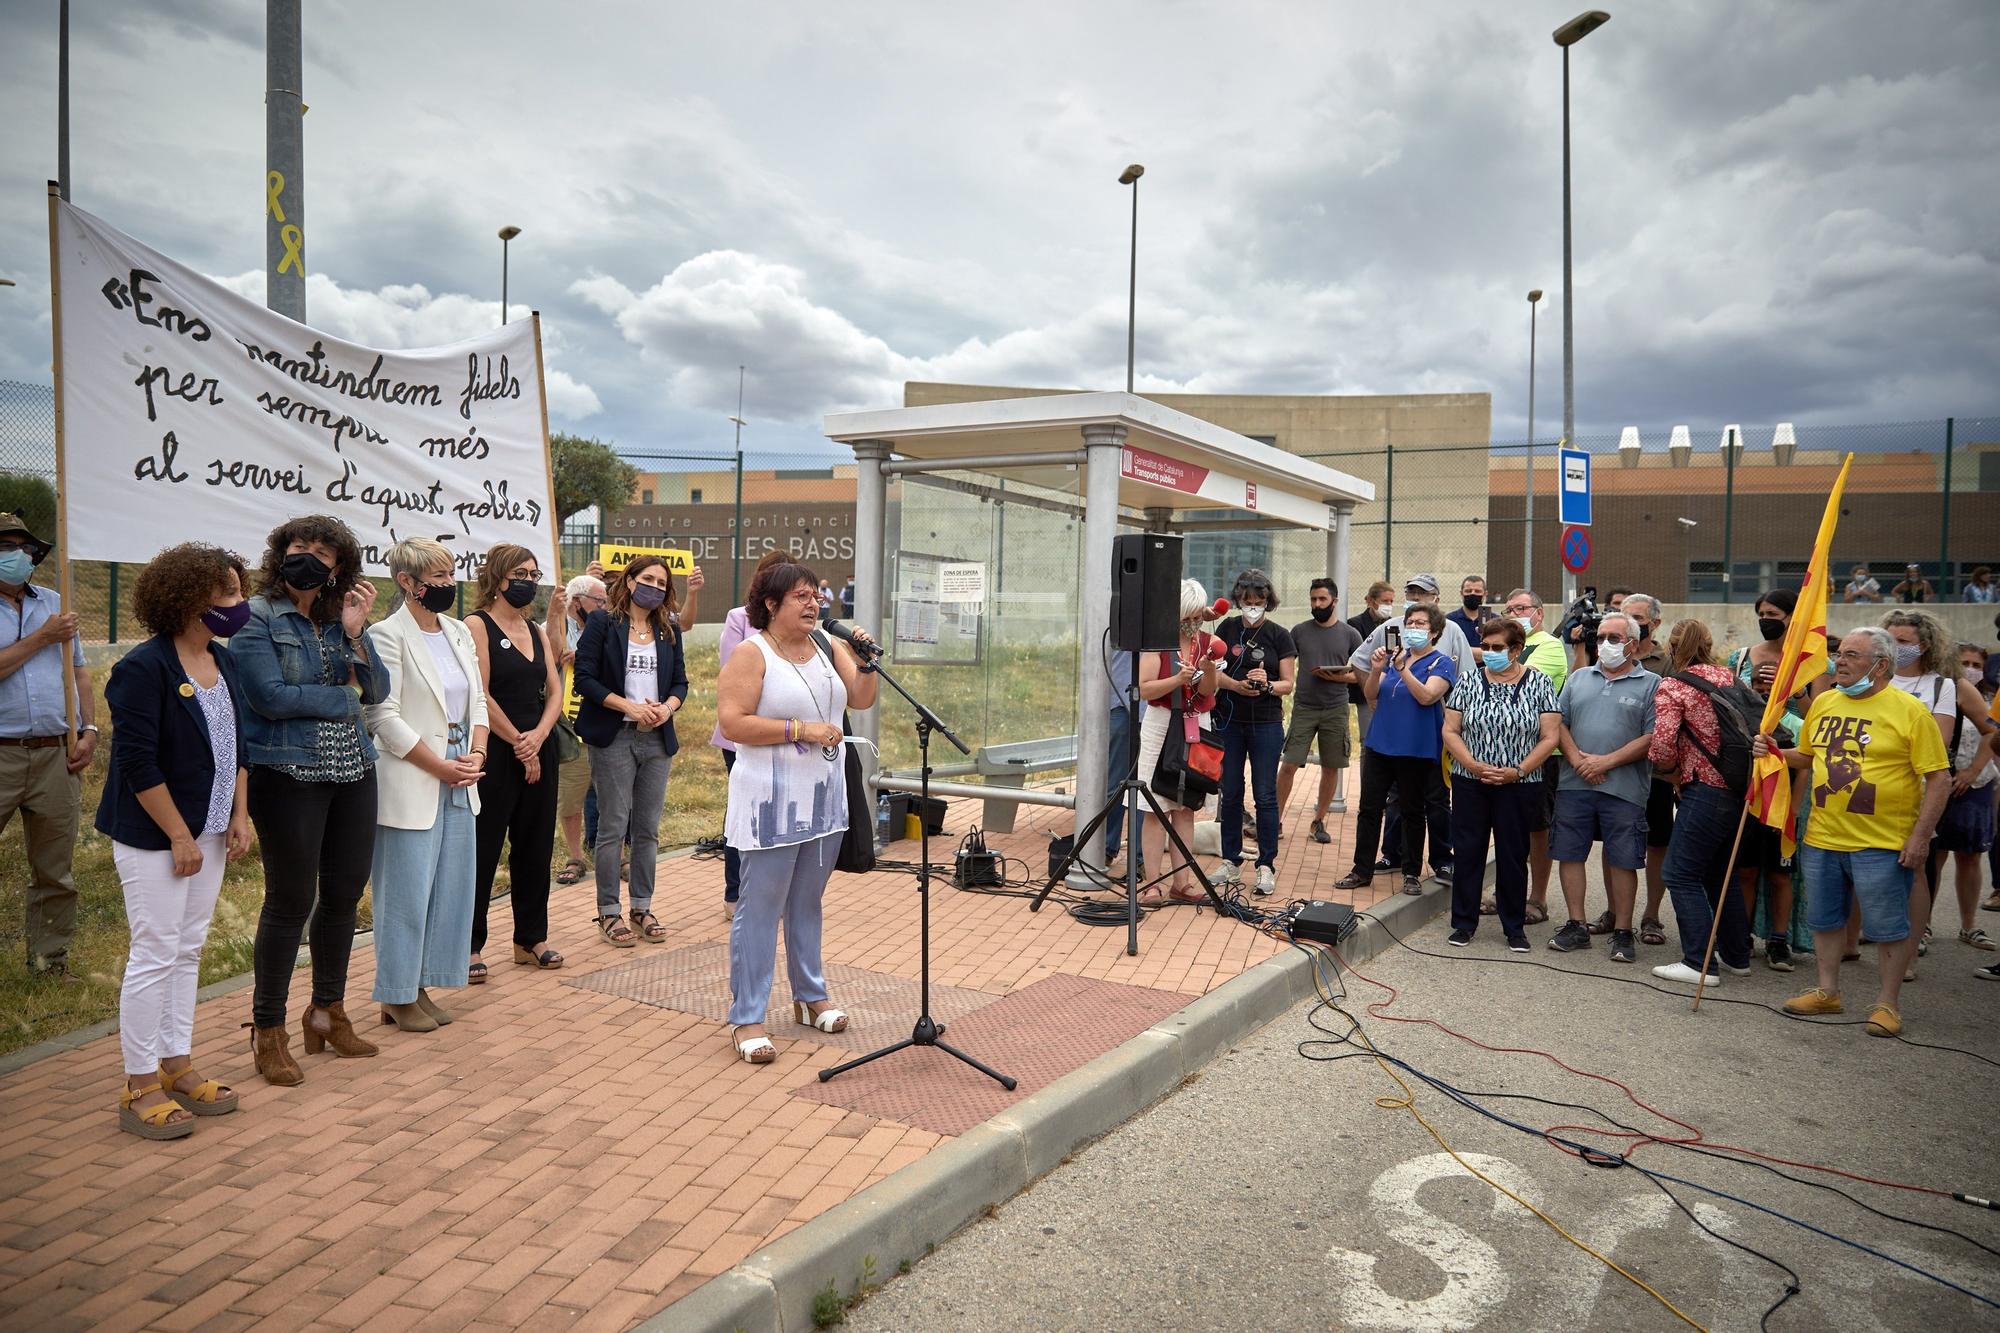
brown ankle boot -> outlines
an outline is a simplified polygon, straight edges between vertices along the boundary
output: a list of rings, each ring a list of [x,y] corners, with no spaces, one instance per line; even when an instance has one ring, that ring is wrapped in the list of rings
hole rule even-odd
[[[253,1026],[252,1051],[257,1071],[269,1083],[276,1086],[294,1086],[303,1082],[303,1071],[288,1051],[288,1033],[283,1025],[266,1028]]]
[[[310,1005],[301,1018],[303,1042],[307,1055],[318,1054],[324,1048],[330,1045],[338,1057],[346,1058],[370,1057],[378,1054],[379,1047],[358,1037],[340,1002],[336,1002],[324,1008]]]

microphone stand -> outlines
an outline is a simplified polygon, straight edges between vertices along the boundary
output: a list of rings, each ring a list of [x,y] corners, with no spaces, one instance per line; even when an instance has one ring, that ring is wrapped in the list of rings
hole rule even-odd
[[[920,866],[918,870],[920,901],[920,1011],[910,1037],[817,1073],[821,1082],[880,1058],[914,1046],[939,1049],[994,1080],[1010,1092],[1016,1088],[1018,1080],[997,1071],[941,1039],[945,1028],[934,1020],[930,1011],[930,884],[932,873],[928,850],[931,765],[928,753],[932,731],[940,733],[965,755],[971,751],[933,711],[909,693],[882,665],[879,646],[872,655],[850,639],[850,645],[859,650],[862,671],[875,673],[907,701],[916,712],[915,724],[921,757],[920,788],[923,806],[920,818]]]

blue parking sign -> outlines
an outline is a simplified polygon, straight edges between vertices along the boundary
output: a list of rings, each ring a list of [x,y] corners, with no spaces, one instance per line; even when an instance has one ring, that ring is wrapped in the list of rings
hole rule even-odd
[[[1592,506],[1591,458],[1587,451],[1565,448],[1560,450],[1559,519],[1565,525],[1590,527]]]

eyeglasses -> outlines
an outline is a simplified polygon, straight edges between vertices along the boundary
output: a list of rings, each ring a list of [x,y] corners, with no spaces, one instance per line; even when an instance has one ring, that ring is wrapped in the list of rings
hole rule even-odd
[[[1600,634],[1599,639],[1600,644],[1624,644],[1631,641],[1627,636],[1620,634]]]
[[[517,571],[510,575],[510,579],[525,579],[539,584],[544,580],[544,573],[537,568],[524,572]]]
[[[817,603],[818,598],[817,591],[810,589],[801,589],[786,595],[786,600],[806,605]]]
[[[11,553],[24,550],[32,550],[32,546],[28,543],[8,538],[0,538],[0,553]]]
[[[1499,641],[1490,641],[1482,642],[1481,647],[1484,651],[1495,652],[1511,652],[1510,645],[1504,640]]]
[[[1505,613],[1511,616],[1523,616],[1530,615],[1536,609],[1530,604],[1510,604],[1505,607]]]

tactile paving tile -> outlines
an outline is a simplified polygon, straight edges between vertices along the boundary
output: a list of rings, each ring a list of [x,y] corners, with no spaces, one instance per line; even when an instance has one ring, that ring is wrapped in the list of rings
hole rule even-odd
[[[856,1052],[873,1050],[911,1031],[919,1011],[919,985],[914,979],[832,963],[824,964],[831,1001],[850,1016],[845,1033],[821,1033],[794,1025],[783,947],[779,948],[766,1027],[774,1038],[795,1037]],[[564,979],[564,984],[726,1022],[731,998],[728,942],[712,941],[647,956],[582,976]],[[1002,998],[989,992],[935,984],[931,988],[932,1016],[945,1023],[960,1019]]]
[[[958,1135],[1180,1010],[1194,998],[1182,993],[1059,974],[1033,983],[948,1026],[943,1040],[1019,1082],[1014,1093],[942,1051],[917,1047],[897,1052],[824,1083],[814,1081],[792,1095],[949,1135]]]

